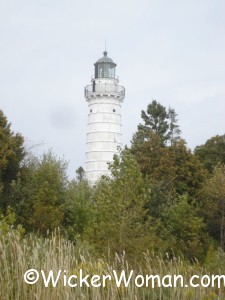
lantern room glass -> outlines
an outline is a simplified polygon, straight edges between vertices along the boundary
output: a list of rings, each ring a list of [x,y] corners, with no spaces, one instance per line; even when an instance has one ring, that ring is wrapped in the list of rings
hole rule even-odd
[[[115,65],[114,63],[106,62],[102,62],[100,63],[96,63],[95,68],[95,78],[110,78],[114,79],[115,77]]]

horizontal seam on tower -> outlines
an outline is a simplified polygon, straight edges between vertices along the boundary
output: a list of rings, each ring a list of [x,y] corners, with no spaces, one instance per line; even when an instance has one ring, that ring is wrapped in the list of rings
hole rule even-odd
[[[107,104],[105,103],[110,104],[115,104],[115,102],[110,102],[106,100],[107,101],[100,100],[102,101],[98,100],[100,101],[95,101],[95,104],[99,103],[97,104],[104,104],[102,103]],[[91,97],[88,99],[92,100],[95,99],[93,100],[97,100],[96,97]],[[120,103],[116,105],[121,105],[119,104],[123,101],[120,99],[119,98],[120,102]],[[90,104],[90,101],[86,101],[89,102],[88,105],[92,105],[94,104]],[[114,99],[118,100],[118,97],[117,97]]]
[[[122,126],[120,123],[107,121],[103,122],[105,121],[98,121],[94,122],[88,122],[88,126],[90,124],[103,124],[101,123],[106,124],[106,123],[109,124],[115,124],[121,126]]]
[[[120,97],[125,95],[121,92],[115,92],[117,91],[113,92],[112,91],[106,92],[102,92],[96,91],[98,92],[88,91],[86,95],[84,96],[87,97],[94,97],[102,95],[100,96],[106,96],[111,95],[115,97]]]
[[[103,111],[101,112],[92,112],[87,115],[90,115],[103,114],[103,113],[106,114],[119,116],[122,114],[118,113],[110,112]]]
[[[86,144],[95,143],[101,143],[99,142],[104,143],[115,143],[115,141],[107,141],[103,140],[105,141],[101,140],[96,140],[98,141],[87,141]],[[118,141],[117,143],[119,143]],[[122,142],[121,143],[122,145]]]
[[[94,131],[92,132],[87,132],[87,136],[88,134],[99,133],[107,133],[110,134],[108,133],[118,134],[122,135],[122,133],[120,133],[112,131],[108,132],[110,131]]]
[[[97,104],[111,104],[121,107],[121,104],[119,103],[112,102],[106,101],[108,102],[100,102],[102,101],[99,102],[91,103],[88,105],[89,107]]]

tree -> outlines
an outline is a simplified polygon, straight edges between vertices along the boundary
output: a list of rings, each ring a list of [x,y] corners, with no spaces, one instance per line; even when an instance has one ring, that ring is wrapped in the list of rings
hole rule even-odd
[[[225,164],[225,135],[217,135],[207,140],[207,142],[203,145],[197,146],[194,151],[195,153],[203,163],[205,167],[208,171],[212,173],[213,169],[216,165],[220,163]]]
[[[166,147],[161,144],[159,136],[155,133],[149,132],[149,139],[142,143],[136,143],[132,145],[131,151],[134,155],[141,168],[141,170],[146,179],[149,183],[164,187],[163,189],[169,197],[169,201],[176,193],[181,195],[188,192],[193,197],[201,186],[207,175],[207,174],[197,156],[192,153],[190,149],[188,149],[184,140],[180,139],[171,146]]]
[[[8,206],[13,204],[8,201],[8,196],[10,192],[10,185],[13,180],[16,179],[17,174],[21,171],[21,163],[25,156],[24,142],[24,138],[20,134],[16,133],[16,135],[11,129],[11,124],[7,120],[1,109],[0,112],[0,188],[2,192],[0,195],[1,196],[0,201],[0,207],[5,213]]]
[[[169,127],[169,134],[168,132],[170,139],[170,144],[171,146],[180,139],[181,130],[180,129],[178,124],[177,123],[177,115],[174,109],[173,109],[169,107],[168,111]]]
[[[149,195],[148,189],[144,182],[138,165],[133,156],[127,150],[123,150],[120,157],[114,157],[114,161],[110,167],[111,173],[111,178],[104,177],[96,186],[93,196],[93,201],[95,204],[95,217],[91,225],[86,232],[86,238],[94,244],[99,253],[107,254],[109,250],[113,254],[116,252],[120,254],[125,251],[130,258],[136,257],[149,248],[153,248],[157,240],[146,209],[144,207]]]
[[[170,147],[168,149],[170,153],[169,156],[174,165],[176,169],[176,175],[174,180],[174,184],[177,193],[181,195],[187,193],[189,194],[189,196],[195,197],[202,186],[207,177],[207,173],[202,164],[198,158],[195,154],[193,154],[191,150],[187,148],[185,140],[180,139],[180,140]]]
[[[198,258],[202,258],[205,253],[207,249],[207,236],[205,233],[205,225],[203,221],[203,218],[199,217],[199,209],[194,205],[189,203],[187,195],[183,195],[178,198],[176,202],[165,211],[162,217],[163,219],[163,230],[168,246],[174,250],[176,254],[183,255],[189,259]]]
[[[131,151],[140,165],[142,173],[152,181],[157,182],[161,181],[161,184],[168,186],[173,182],[176,176],[176,167],[171,157],[171,150],[165,147],[167,142],[170,141],[171,146],[175,146],[179,139],[180,130],[177,122],[175,110],[170,107],[167,113],[167,109],[155,100],[153,100],[148,106],[146,112],[142,110],[141,116],[145,124],[139,124],[137,132],[133,135]]]
[[[82,166],[81,166],[76,170],[77,178],[78,182],[80,182],[85,179],[85,172]]]
[[[46,234],[48,230],[52,230],[57,227],[60,226],[63,219],[63,204],[64,204],[68,181],[66,173],[67,163],[57,158],[50,152],[45,154],[38,160],[35,159],[30,162],[30,166],[27,171],[27,175],[26,180],[21,181],[20,176],[12,185],[12,190],[11,197],[14,197],[17,201],[16,211],[18,212],[18,222],[22,224],[28,232],[33,230],[38,231],[43,234]]]
[[[83,238],[83,234],[84,232],[91,222],[93,215],[93,204],[91,200],[92,189],[91,188],[86,180],[79,181],[81,182],[72,181],[69,183],[66,194],[66,199],[63,208],[64,214],[63,225],[70,239],[75,240],[78,238]]]
[[[209,233],[219,242],[222,249],[225,250],[225,165],[219,165],[215,167],[211,177],[205,182],[205,183],[201,193],[202,205],[202,211],[205,218],[205,221],[207,225]]]
[[[143,109],[141,112],[141,116],[145,124],[139,124],[138,129],[136,133],[133,137],[132,144],[142,143],[149,140],[149,133],[156,134],[160,139],[162,146],[166,145],[169,140],[171,143],[178,138],[181,131],[180,130],[177,122],[175,110],[171,108],[167,111],[167,109],[154,99],[147,107],[146,113]]]
[[[167,132],[169,128],[168,121],[168,115],[165,107],[163,106],[155,100],[154,100],[149,104],[147,108],[147,111],[142,110],[141,115],[141,116],[145,123],[145,130],[147,129],[152,131],[160,136],[163,142],[167,141],[168,135],[167,137]],[[141,129],[143,125],[139,125]]]

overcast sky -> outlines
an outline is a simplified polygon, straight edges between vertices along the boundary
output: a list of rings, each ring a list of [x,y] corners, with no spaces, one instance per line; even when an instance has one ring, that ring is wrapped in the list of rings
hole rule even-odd
[[[0,107],[12,124],[12,129],[25,135],[27,145],[37,145],[33,150],[39,154],[49,149],[59,156],[69,161],[69,173],[72,177],[77,167],[84,166],[85,156],[86,127],[88,110],[83,91],[85,85],[90,84],[91,77],[94,73],[94,62],[102,56],[106,35],[108,56],[117,63],[117,74],[120,79],[120,84],[126,87],[126,97],[123,104],[123,134],[124,144],[129,144],[133,134],[141,120],[140,113],[154,98],[166,107],[170,106],[176,110],[183,137],[192,149],[214,135],[225,134],[225,0],[141,0],[137,1],[127,0],[115,0],[111,1],[101,0],[90,1],[62,0],[0,0]]]

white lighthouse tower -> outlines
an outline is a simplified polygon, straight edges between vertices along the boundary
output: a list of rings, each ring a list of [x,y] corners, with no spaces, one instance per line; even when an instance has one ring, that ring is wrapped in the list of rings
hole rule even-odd
[[[118,153],[118,149],[122,146],[122,134],[121,111],[121,104],[125,96],[125,88],[119,85],[119,81],[118,76],[115,75],[115,70],[116,64],[107,56],[107,52],[104,50],[104,56],[101,58],[94,64],[95,68],[95,72],[90,85],[85,87],[85,97],[88,104],[89,111],[88,116],[88,124],[86,146],[86,160],[85,165],[86,177],[92,185],[98,180],[101,175],[109,175],[108,163],[113,161],[113,156]]]

